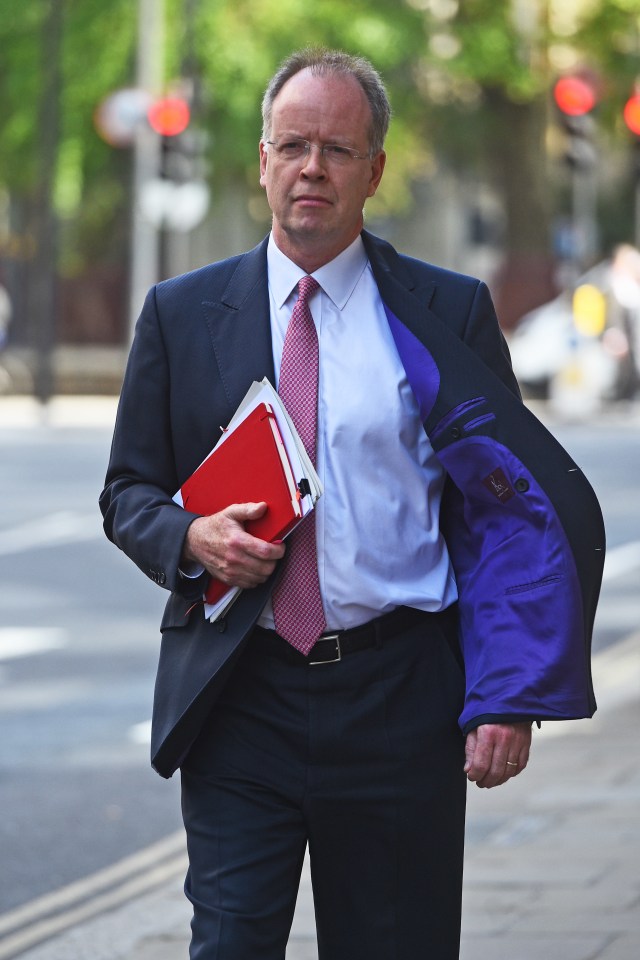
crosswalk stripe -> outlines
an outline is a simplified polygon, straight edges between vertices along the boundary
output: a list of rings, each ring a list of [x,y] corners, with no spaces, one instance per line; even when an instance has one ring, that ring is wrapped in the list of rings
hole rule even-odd
[[[133,743],[145,745],[150,744],[151,740],[151,719],[143,722],[136,724],[129,729],[128,734],[128,739]]]
[[[0,556],[11,555],[26,552],[35,548],[51,547],[67,543],[73,543],[100,538],[103,534],[99,520],[99,516],[97,512],[81,514],[71,511],[59,511],[24,523],[17,526],[0,531]]]
[[[628,543],[611,548],[607,551],[605,562],[603,580],[605,583],[631,572],[640,568],[640,541],[633,541]]]
[[[0,661],[33,655],[64,647],[67,641],[66,633],[63,629],[54,627],[0,627]]]

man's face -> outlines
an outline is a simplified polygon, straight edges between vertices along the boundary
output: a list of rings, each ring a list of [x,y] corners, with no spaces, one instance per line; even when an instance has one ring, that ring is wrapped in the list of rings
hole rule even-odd
[[[266,190],[273,217],[273,234],[278,247],[308,273],[334,258],[357,237],[362,227],[364,201],[375,193],[381,178],[385,161],[384,151],[372,159],[354,159],[344,165],[338,165],[322,157],[317,147],[329,143],[343,145],[365,155],[369,152],[370,107],[358,82],[349,76],[315,76],[306,69],[295,75],[284,86],[274,100],[269,140],[278,141],[293,137],[306,139],[315,145],[307,156],[298,160],[284,159],[270,146],[260,141],[260,183]]]

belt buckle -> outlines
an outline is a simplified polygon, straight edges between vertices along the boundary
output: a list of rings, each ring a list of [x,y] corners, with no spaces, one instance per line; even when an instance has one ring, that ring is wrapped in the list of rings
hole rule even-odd
[[[317,642],[321,642],[329,640],[335,641],[337,655],[333,659],[312,660],[310,659],[307,661],[309,666],[316,665],[321,665],[340,662],[342,658],[339,636],[339,632],[323,634]],[[313,647],[309,656],[313,656]]]

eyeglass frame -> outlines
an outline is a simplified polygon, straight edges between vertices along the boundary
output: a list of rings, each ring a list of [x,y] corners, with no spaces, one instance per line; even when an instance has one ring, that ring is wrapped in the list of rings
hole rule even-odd
[[[280,157],[287,162],[306,160],[310,155],[312,146],[317,147],[323,160],[336,163],[336,157],[332,158],[325,153],[328,147],[338,148],[343,151],[351,160],[361,159],[362,160],[373,160],[374,156],[370,150],[367,154],[362,154],[358,151],[345,145],[332,142],[322,144],[318,144],[301,137],[292,137],[288,138],[284,138],[284,142],[305,144],[303,152],[299,157],[286,157],[277,149],[282,141],[265,140],[263,144],[276,147],[276,155]]]

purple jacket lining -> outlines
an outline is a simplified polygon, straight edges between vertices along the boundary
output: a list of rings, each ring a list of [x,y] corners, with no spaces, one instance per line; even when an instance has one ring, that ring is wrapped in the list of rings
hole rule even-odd
[[[462,727],[482,714],[516,714],[544,718],[571,718],[590,715],[589,697],[585,684],[583,625],[581,590],[571,549],[551,502],[528,469],[508,448],[490,436],[461,436],[436,454],[457,488],[451,493],[458,507],[447,522],[447,543],[459,586],[461,635],[467,682],[466,702],[459,721]],[[440,388],[440,374],[431,353],[390,311],[385,307],[396,345],[424,422],[434,406]],[[487,401],[482,396],[468,400],[448,412],[429,433],[432,441],[468,411]],[[508,496],[501,500],[483,481],[500,469],[508,485]],[[490,410],[463,426],[467,432],[495,419],[496,413]],[[516,492],[514,481],[527,480],[525,492]]]

